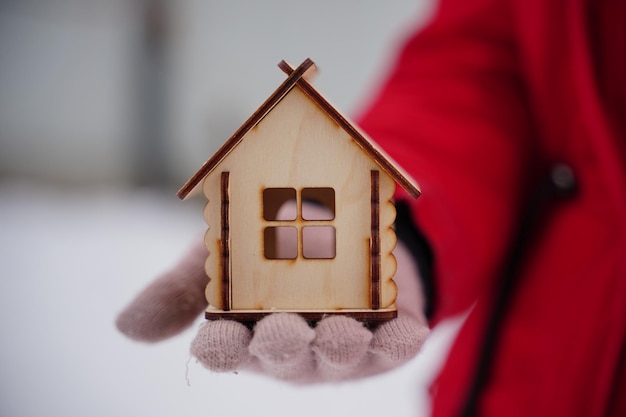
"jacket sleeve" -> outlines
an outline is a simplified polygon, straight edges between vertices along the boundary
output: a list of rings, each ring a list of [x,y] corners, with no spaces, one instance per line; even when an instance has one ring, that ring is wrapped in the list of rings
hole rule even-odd
[[[413,220],[430,244],[434,259],[433,271],[436,289],[435,320],[467,310],[482,291],[493,283],[515,225],[523,195],[530,178],[527,172],[534,154],[533,134],[520,66],[512,33],[513,22],[502,0],[445,0],[440,3],[432,21],[405,44],[387,81],[359,121],[360,126],[418,181],[423,193],[417,201],[398,193],[397,197],[410,203]]]

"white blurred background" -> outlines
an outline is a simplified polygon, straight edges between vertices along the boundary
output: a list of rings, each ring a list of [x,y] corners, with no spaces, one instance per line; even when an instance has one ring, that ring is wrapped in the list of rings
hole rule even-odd
[[[188,357],[188,346],[197,326],[174,339],[154,345],[134,343],[117,334],[113,324],[117,312],[158,273],[171,266],[204,230],[200,200],[179,202],[174,191],[224,142],[285,77],[275,65],[283,58],[295,65],[310,56],[321,69],[313,84],[345,114],[356,114],[375,90],[408,31],[424,23],[433,8],[430,0],[364,1],[352,0],[289,1],[111,0],[0,0],[0,266],[0,417],[41,416],[247,416],[252,414],[280,416],[421,415],[428,409],[424,389],[446,344],[435,335],[422,355],[407,366],[383,376],[357,382],[299,388],[244,373],[237,375],[212,375]]]

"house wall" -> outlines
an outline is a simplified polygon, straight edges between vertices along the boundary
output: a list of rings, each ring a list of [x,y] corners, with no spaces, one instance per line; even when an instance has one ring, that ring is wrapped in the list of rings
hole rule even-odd
[[[379,168],[356,144],[345,131],[338,126],[296,87],[262,120],[205,180],[204,191],[209,201],[205,210],[205,215],[209,228],[206,237],[207,246],[211,254],[207,261],[207,273],[212,279],[207,289],[210,305],[221,307],[220,268],[220,172],[230,171],[230,211],[232,299],[232,309],[270,310],[275,309],[335,309],[344,308],[365,309],[370,307],[370,271],[369,241],[371,232],[370,203],[370,170]],[[336,229],[336,257],[329,260],[266,260],[263,254],[263,239],[262,190],[267,187],[332,187],[335,191],[335,220],[331,223]],[[381,240],[385,267],[382,276],[383,307],[390,306],[395,298],[395,285],[390,280],[395,270],[395,261],[390,253],[395,244],[395,236],[390,228],[395,216],[395,210],[390,202],[395,186],[394,181],[381,171],[380,197],[386,210],[381,222]]]

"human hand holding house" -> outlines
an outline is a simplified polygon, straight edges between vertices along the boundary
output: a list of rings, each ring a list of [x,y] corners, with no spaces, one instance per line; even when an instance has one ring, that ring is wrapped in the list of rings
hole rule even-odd
[[[394,251],[398,264],[395,280],[399,288],[397,301],[398,317],[370,330],[353,318],[342,316],[327,316],[312,326],[298,314],[287,313],[269,314],[251,329],[240,323],[230,320],[206,321],[191,344],[191,352],[206,368],[218,372],[229,372],[246,369],[263,372],[274,377],[295,382],[316,382],[354,378],[375,374],[403,364],[418,353],[429,332],[423,312],[423,299],[416,265],[408,252],[400,242]],[[149,285],[117,318],[117,327],[129,338],[140,341],[155,342],[174,336],[191,325],[207,306],[204,290],[206,283],[204,264],[207,254],[203,242],[198,242],[176,266]]]

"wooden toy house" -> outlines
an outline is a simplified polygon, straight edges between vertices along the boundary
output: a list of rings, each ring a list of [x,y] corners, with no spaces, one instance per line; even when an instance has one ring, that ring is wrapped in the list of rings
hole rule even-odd
[[[206,290],[209,307],[206,312],[206,318],[229,318],[242,321],[254,321],[266,314],[283,311],[296,312],[313,321],[332,313],[345,314],[367,321],[387,320],[396,316],[395,300],[397,289],[392,279],[397,267],[392,252],[397,240],[393,228],[395,209],[391,200],[397,183],[415,198],[421,193],[414,181],[405,173],[368,138],[327,102],[303,76],[315,65],[308,59],[295,69],[283,61],[278,66],[289,76],[260,107],[177,193],[182,200],[200,186],[208,202],[203,213],[209,226],[205,239],[209,254],[205,265],[209,280]]]

